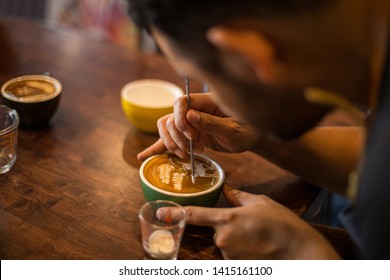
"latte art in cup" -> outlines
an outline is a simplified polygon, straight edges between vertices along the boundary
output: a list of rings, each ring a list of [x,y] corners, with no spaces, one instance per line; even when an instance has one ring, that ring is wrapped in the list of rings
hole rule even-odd
[[[144,176],[150,183],[156,187],[170,192],[181,193],[192,193],[201,192],[210,188],[217,184],[220,178],[219,173],[215,166],[210,162],[203,158],[195,157],[194,166],[196,179],[194,185],[191,181],[191,164],[189,158],[182,159],[174,154],[168,153],[155,158],[146,165],[144,169]]]
[[[19,81],[8,85],[5,89],[4,95],[9,99],[22,102],[33,102],[45,100],[55,93],[55,88],[53,84],[42,80],[26,80],[24,81]]]
[[[20,119],[20,126],[27,128],[35,128],[47,126],[57,111],[62,93],[62,84],[56,79],[50,76],[44,75],[27,75],[16,77],[8,81],[1,86],[1,93],[4,104],[18,112]]]

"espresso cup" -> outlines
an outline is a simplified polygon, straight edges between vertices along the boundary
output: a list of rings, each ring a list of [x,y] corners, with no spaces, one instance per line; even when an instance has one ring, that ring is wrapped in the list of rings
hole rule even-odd
[[[52,77],[44,75],[28,75],[17,77],[6,82],[1,88],[1,93],[5,105],[16,110],[19,114],[21,127],[31,128],[44,126],[48,125],[58,109],[62,88],[61,83],[56,79]]]
[[[144,197],[147,201],[160,200],[167,200],[175,202],[181,205],[192,205],[209,207],[213,207],[218,200],[221,192],[225,176],[224,172],[220,165],[209,157],[199,154],[194,154],[195,170],[195,183],[193,184],[191,180],[191,164],[189,158],[182,159],[172,153],[166,153],[153,156],[144,161],[140,169],[141,185]]]

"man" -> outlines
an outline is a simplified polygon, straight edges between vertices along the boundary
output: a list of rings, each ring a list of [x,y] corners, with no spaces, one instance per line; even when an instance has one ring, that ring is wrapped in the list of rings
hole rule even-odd
[[[184,158],[188,152],[188,139],[193,139],[197,151],[202,152],[205,147],[228,152],[253,151],[308,180],[327,189],[351,197],[351,206],[343,213],[342,220],[355,241],[362,258],[390,258],[390,208],[387,201],[390,196],[389,180],[390,152],[390,129],[386,122],[390,117],[390,89],[386,78],[390,69],[386,67],[387,45],[389,30],[390,1],[380,0],[274,0],[239,0],[129,0],[131,13],[139,25],[149,30],[162,50],[180,74],[201,81],[206,81],[212,90],[213,94],[191,95],[192,110],[188,111],[184,97],[175,102],[174,113],[158,120],[160,140],[137,156],[142,160],[153,154],[169,150]],[[236,208],[215,209],[186,207],[189,223],[214,227],[216,234],[215,241],[226,259],[334,259],[340,257],[333,247],[316,231],[286,208],[267,197],[250,194],[226,187],[223,194]],[[314,128],[317,122],[335,106],[339,106],[356,113],[358,109],[370,116],[369,136],[364,153],[364,162],[361,158],[365,136],[363,127],[341,128]],[[357,183],[353,175],[356,168],[359,174]]]

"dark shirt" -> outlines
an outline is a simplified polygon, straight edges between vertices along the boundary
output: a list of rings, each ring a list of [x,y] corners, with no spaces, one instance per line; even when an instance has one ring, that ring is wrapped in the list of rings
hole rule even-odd
[[[381,91],[379,97],[377,110],[373,124],[370,129],[367,143],[364,155],[364,161],[362,167],[362,171],[359,180],[359,187],[357,196],[353,202],[342,214],[340,218],[343,223],[358,247],[358,253],[362,259],[390,259],[390,58],[388,50],[388,56],[382,81]]]

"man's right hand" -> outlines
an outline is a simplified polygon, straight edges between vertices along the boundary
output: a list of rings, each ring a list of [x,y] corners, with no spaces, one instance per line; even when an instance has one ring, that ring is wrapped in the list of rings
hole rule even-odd
[[[158,122],[158,127],[160,136],[159,140],[139,154],[138,159],[142,161],[151,156],[168,150],[183,158],[189,153],[189,139],[193,139],[194,151],[202,154],[205,147],[218,151],[231,152],[242,152],[251,149],[257,142],[259,137],[257,132],[251,126],[240,124],[232,118],[225,115],[219,108],[212,99],[211,94],[191,94],[191,110],[188,110],[187,100],[185,96],[180,97],[175,101],[174,108],[174,113],[163,117]]]
[[[329,244],[327,240],[308,224],[286,207],[263,195],[256,195],[244,192],[225,185],[223,191],[225,198],[235,207],[229,208],[210,208],[191,206],[184,206],[187,216],[187,224],[212,227],[215,229],[214,242],[220,248],[225,259],[339,259],[340,257],[333,247]],[[160,208],[157,213],[158,219],[163,219],[167,216],[174,220],[177,215],[174,208]]]

